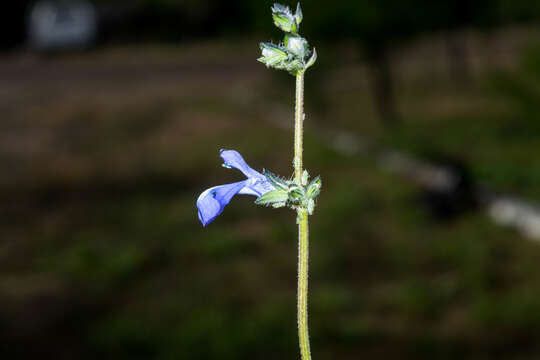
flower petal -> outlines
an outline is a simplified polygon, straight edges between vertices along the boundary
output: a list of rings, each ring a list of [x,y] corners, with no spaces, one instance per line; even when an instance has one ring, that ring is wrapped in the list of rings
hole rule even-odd
[[[234,195],[238,194],[247,184],[250,180],[245,180],[239,182],[213,187],[203,192],[197,200],[198,215],[201,222],[204,226],[208,225],[211,222],[219,215],[220,215],[224,208],[230,201]]]
[[[264,178],[264,176],[250,167],[249,166],[238,152],[234,150],[225,150],[220,150],[220,155],[224,161],[224,166],[229,168],[233,167],[241,171],[246,177],[250,178],[255,177],[260,178]]]
[[[272,190],[275,190],[274,186],[263,176],[262,178],[250,178],[246,184],[245,187],[240,190],[239,194],[253,195],[259,197]]]

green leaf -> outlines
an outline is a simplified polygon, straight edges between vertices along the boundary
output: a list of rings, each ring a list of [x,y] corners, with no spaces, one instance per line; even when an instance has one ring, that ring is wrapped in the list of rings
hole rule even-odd
[[[255,202],[258,205],[271,205],[276,204],[287,203],[286,202],[288,198],[288,194],[286,191],[280,190],[274,190],[266,193],[258,198]]]

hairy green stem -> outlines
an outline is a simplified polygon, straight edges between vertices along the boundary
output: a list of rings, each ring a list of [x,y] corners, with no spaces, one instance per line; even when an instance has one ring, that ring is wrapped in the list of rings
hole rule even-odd
[[[296,96],[295,119],[295,134],[294,149],[295,151],[293,164],[294,164],[295,175],[295,179],[298,184],[301,184],[302,175],[303,171],[303,159],[302,161],[303,153],[303,123],[305,118],[303,105],[304,91],[304,72],[299,71],[296,76]]]
[[[299,235],[298,278],[297,303],[298,331],[301,356],[301,360],[311,360],[308,327],[308,313],[307,309],[308,289],[308,271],[309,249],[308,213],[305,208],[300,206],[297,210],[297,218]],[[301,185],[303,168],[302,154],[303,150],[303,122],[305,117],[303,108],[304,86],[304,72],[300,71],[296,76],[296,98],[295,121],[295,140],[294,144],[295,150],[294,162],[295,178],[296,183]]]
[[[308,273],[309,243],[308,216],[306,209],[298,210],[299,247],[298,280],[297,308],[298,314],[298,330],[301,356],[302,360],[311,360],[308,326],[308,313],[307,309],[308,289]]]

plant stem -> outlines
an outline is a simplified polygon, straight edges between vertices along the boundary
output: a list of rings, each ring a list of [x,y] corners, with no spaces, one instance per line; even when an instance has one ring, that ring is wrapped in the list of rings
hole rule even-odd
[[[308,219],[308,212],[304,209],[298,209],[298,216],[299,242],[298,284],[297,304],[298,318],[298,329],[301,357],[302,360],[311,360],[310,347],[308,329],[308,313],[307,309],[308,289],[308,270],[309,248]]]
[[[304,94],[304,72],[299,71],[296,76],[296,96],[295,119],[295,135],[294,148],[295,152],[293,161],[295,173],[295,179],[298,184],[302,184],[301,183],[303,168],[303,123],[305,115],[304,114],[303,102]]]
[[[309,249],[308,213],[305,208],[300,206],[297,210],[297,218],[299,235],[298,278],[297,303],[298,331],[301,356],[301,360],[311,360],[308,327],[308,313],[307,309],[308,289],[308,271]],[[296,184],[301,184],[303,169],[302,157],[303,147],[303,122],[305,117],[303,108],[304,86],[304,72],[300,71],[296,76],[296,98],[295,121],[295,139],[294,143],[295,151],[294,162],[295,178]]]

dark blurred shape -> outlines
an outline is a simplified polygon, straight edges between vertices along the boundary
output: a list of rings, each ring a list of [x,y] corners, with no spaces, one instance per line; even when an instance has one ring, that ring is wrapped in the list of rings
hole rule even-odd
[[[387,46],[376,41],[367,45],[367,58],[370,69],[370,81],[373,99],[381,121],[386,128],[393,127],[399,124],[399,117],[395,102],[394,86],[393,77],[391,71],[391,66]]]
[[[97,37],[97,26],[98,20],[96,10],[93,4],[85,0],[42,0],[37,2],[31,7],[27,21],[28,27],[28,43],[31,48],[42,51],[47,50],[56,50],[80,48],[85,48],[91,46]]]
[[[433,163],[437,164],[438,174],[439,177],[446,179],[444,182],[435,182],[430,186],[425,186],[420,195],[421,202],[427,206],[433,216],[439,220],[452,220],[472,210],[476,209],[478,205],[478,201],[472,176],[468,168],[463,161],[446,157],[439,156],[432,159]]]
[[[9,48],[21,43],[22,43],[25,38],[24,14],[30,1],[21,0],[19,1],[9,1],[2,4],[2,8],[0,12],[0,48]]]
[[[428,157],[428,161],[418,159],[407,154],[396,151],[384,151],[379,156],[380,166],[388,171],[399,174],[420,186],[421,190],[419,197],[422,204],[426,205],[435,219],[440,220],[451,220],[477,208],[481,200],[468,167],[463,160],[448,156],[436,154]]]

